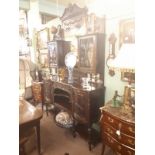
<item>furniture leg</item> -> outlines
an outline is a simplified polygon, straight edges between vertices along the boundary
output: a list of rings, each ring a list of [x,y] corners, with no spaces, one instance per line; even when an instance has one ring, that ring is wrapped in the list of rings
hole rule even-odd
[[[101,155],[104,155],[105,145],[103,142],[102,146],[102,150]]]
[[[45,103],[46,109],[46,114],[48,117],[48,107],[47,103]]]
[[[91,134],[92,130],[91,127],[88,127],[88,141],[89,149],[91,152]]]
[[[37,138],[37,142],[38,154],[40,155],[41,153],[40,140],[40,120],[36,126]]]
[[[72,129],[73,137],[75,138],[76,137],[76,133],[75,124],[75,120],[73,120],[73,125]]]

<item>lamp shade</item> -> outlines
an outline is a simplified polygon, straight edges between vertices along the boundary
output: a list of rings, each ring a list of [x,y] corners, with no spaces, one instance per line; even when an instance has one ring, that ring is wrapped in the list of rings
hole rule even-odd
[[[74,68],[74,67],[76,64],[76,58],[77,60],[75,52],[70,52],[66,54],[65,59],[65,64],[67,67]]]
[[[123,44],[115,59],[112,61],[111,62],[109,65],[111,69],[115,70],[117,69],[121,71],[130,72],[134,72],[135,68],[135,44],[132,44],[126,43],[124,44]]]

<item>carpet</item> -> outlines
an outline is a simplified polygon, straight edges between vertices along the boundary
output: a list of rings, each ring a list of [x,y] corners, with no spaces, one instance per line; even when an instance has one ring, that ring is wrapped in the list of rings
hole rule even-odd
[[[100,155],[102,150],[102,143],[100,142],[90,151],[89,151],[87,139],[82,136],[81,135],[80,133],[76,133],[76,137],[74,138],[70,129],[67,129],[59,127],[55,124],[53,117],[53,114],[49,112],[49,113],[48,117],[44,111],[43,119],[42,117],[41,124],[41,149],[42,155]],[[106,147],[104,155],[114,155],[113,151],[108,147]],[[31,150],[32,151],[26,154],[28,155],[38,155],[37,153],[37,149],[35,148]],[[35,139],[34,142],[35,144]]]

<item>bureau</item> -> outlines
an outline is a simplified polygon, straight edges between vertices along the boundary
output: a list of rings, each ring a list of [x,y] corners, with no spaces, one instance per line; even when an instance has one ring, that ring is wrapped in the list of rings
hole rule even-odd
[[[102,151],[102,155],[104,154],[105,145],[108,145],[116,154],[121,155],[134,155],[135,153],[135,126],[134,115],[123,114],[121,111],[121,107],[116,108],[111,106],[111,102],[108,102],[105,106],[100,108],[101,110],[101,117],[100,121],[102,140],[102,145],[103,143]]]
[[[98,122],[98,121],[100,117],[100,112],[99,107],[103,106],[104,100],[104,86],[99,84],[93,84],[89,87],[87,88],[83,88],[80,82],[75,82],[72,84],[68,84],[67,81],[68,80],[60,81],[59,80],[55,81],[51,80],[51,95],[54,106],[60,109],[68,112],[68,113],[72,115],[74,123],[73,124],[73,129],[75,132],[77,124],[82,124],[86,126],[87,128],[89,149],[91,150],[91,144],[93,144],[92,135],[92,124]]]

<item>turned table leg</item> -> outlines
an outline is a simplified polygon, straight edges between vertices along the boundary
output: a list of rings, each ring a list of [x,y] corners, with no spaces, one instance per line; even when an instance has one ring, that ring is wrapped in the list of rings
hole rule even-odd
[[[40,139],[40,121],[39,121],[36,127],[37,138],[37,142],[38,154],[40,155],[41,154],[41,150]]]
[[[88,142],[90,152],[91,150],[91,142],[92,144],[91,139],[91,134],[92,130],[90,126],[88,129]]]

